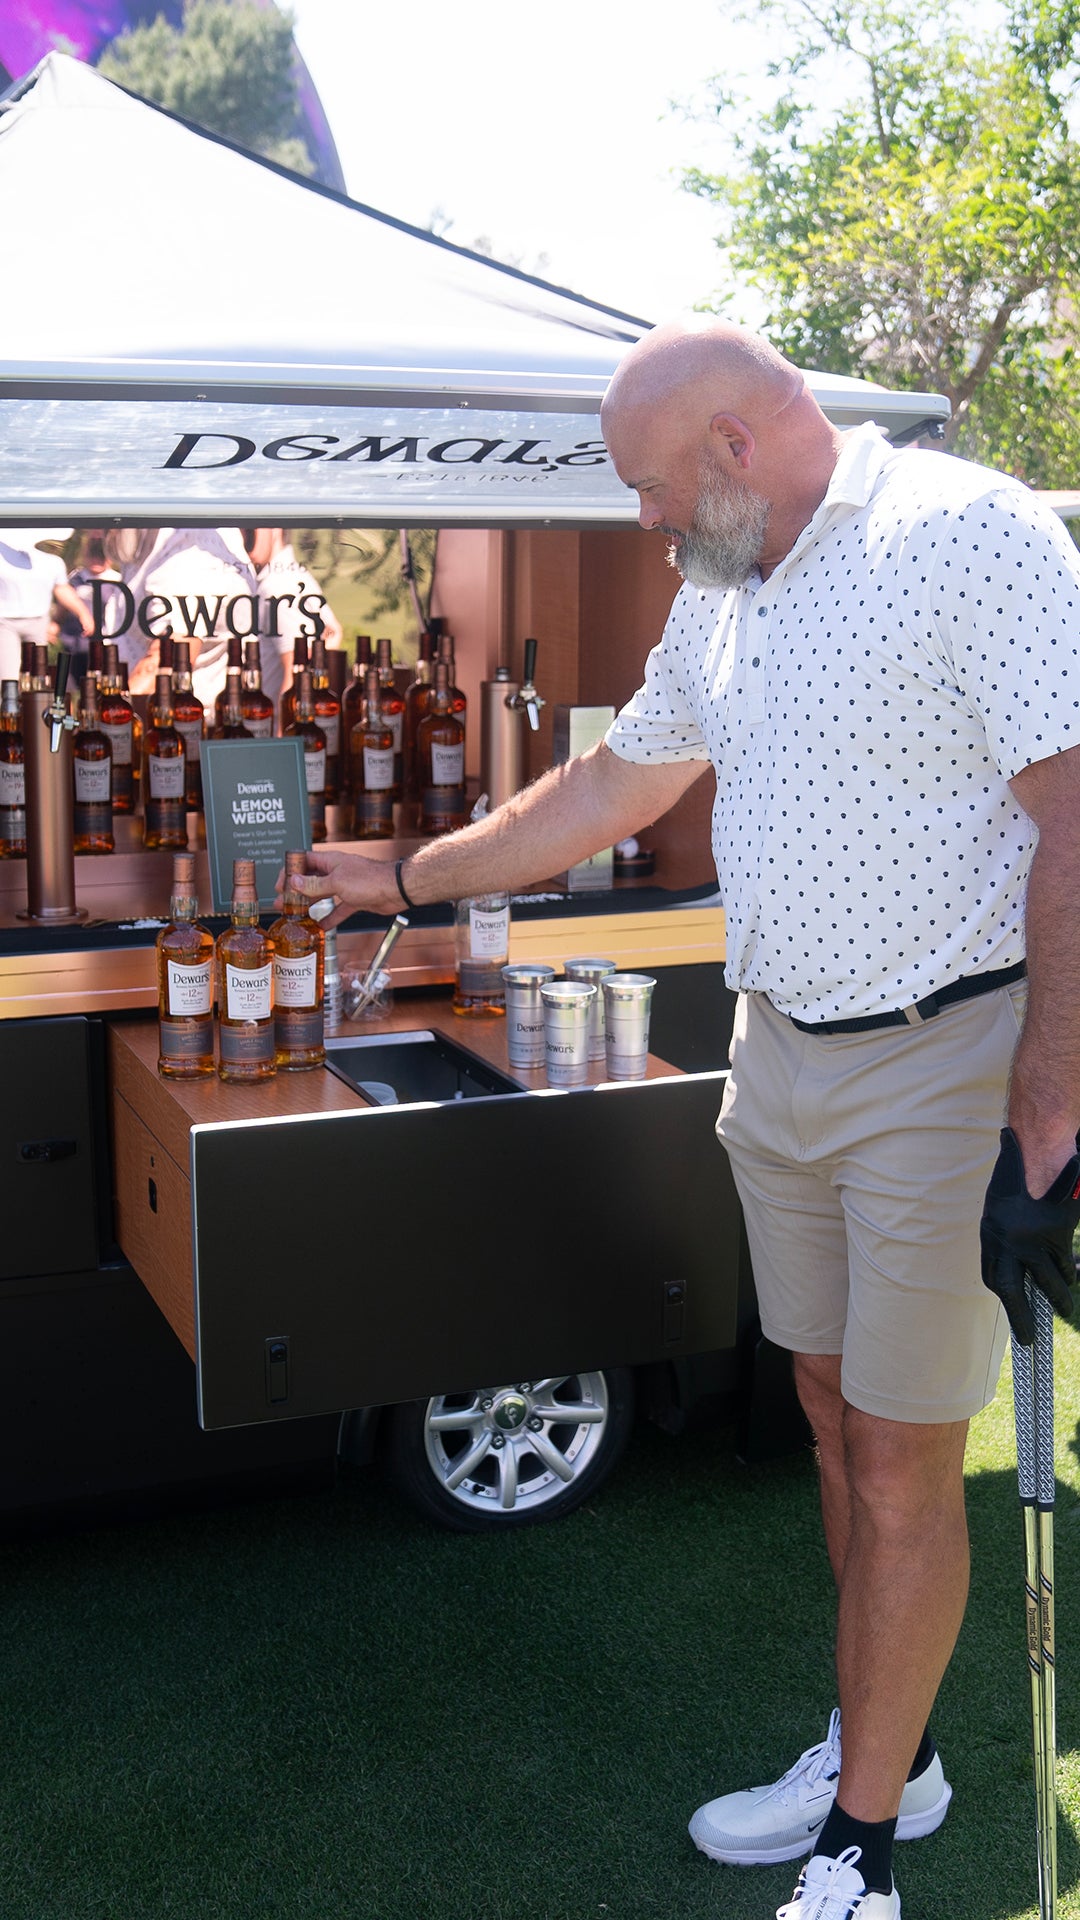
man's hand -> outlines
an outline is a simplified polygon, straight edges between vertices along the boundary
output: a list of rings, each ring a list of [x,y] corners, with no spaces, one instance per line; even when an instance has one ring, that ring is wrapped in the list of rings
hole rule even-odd
[[[1073,1308],[1072,1286],[1077,1272],[1071,1245],[1080,1216],[1080,1155],[1072,1156],[1043,1197],[1034,1198],[1028,1193],[1021,1149],[1012,1128],[1002,1129],[1000,1153],[988,1187],[980,1229],[983,1282],[1003,1303],[1014,1337],[1026,1347],[1034,1341],[1034,1320],[1026,1291],[1026,1277],[1040,1287],[1060,1316],[1071,1319]]]

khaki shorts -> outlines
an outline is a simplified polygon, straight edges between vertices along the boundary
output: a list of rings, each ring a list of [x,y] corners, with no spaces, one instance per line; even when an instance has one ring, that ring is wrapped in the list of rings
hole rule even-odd
[[[1026,1004],[1025,981],[952,1006],[921,1026],[817,1037],[802,1033],[761,994],[740,996],[731,1049],[731,1072],[717,1128],[731,1163],[745,1217],[763,1331],[773,1342],[800,1354],[842,1354],[842,1391],[849,1404],[882,1418],[915,1423],[953,1422],[971,1417],[993,1399],[1008,1332],[1004,1312],[980,1280],[979,1221],[1004,1119],[1008,1075]]]

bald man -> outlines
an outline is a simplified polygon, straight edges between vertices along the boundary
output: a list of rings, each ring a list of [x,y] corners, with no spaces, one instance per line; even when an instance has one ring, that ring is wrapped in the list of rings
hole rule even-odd
[[[395,863],[316,853],[306,891],[379,911],[534,881],[643,827],[671,806],[710,761],[718,774],[712,842],[727,927],[726,981],[740,996],[719,1125],[745,1213],[763,1332],[793,1353],[797,1388],[817,1440],[824,1533],[838,1592],[836,1659],[839,1702],[826,1735],[773,1784],[729,1793],[697,1810],[690,1835],[708,1857],[740,1865],[810,1858],[781,1920],[899,1920],[891,1848],[939,1827],[951,1796],[927,1721],[964,1612],[969,1572],[962,1469],[968,1420],[993,1397],[1008,1328],[1031,1339],[1025,1274],[1069,1313],[1072,1233],[1080,1213],[1080,730],[1075,637],[1080,628],[1080,558],[1058,523],[1015,481],[935,452],[892,449],[874,426],[841,433],[827,421],[798,371],[755,335],[697,317],[656,328],[624,356],[603,401],[603,434],[618,474],[639,496],[641,526],[662,533],[683,583],[641,686],[597,748],[546,775],[483,821]],[[792,1671],[802,1648],[798,1564],[791,1567]]]

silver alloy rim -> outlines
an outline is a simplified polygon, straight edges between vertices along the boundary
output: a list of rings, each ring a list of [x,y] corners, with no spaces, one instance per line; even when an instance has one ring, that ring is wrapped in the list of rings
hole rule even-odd
[[[606,1376],[600,1371],[479,1390],[473,1394],[437,1396],[428,1402],[424,1420],[425,1453],[438,1484],[456,1501],[493,1515],[518,1513],[550,1503],[578,1480],[595,1458],[606,1431],[609,1408]]]

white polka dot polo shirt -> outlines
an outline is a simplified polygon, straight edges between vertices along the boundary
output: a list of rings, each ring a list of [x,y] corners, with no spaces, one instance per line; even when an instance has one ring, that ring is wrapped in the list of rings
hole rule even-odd
[[[718,773],[712,839],[727,927],[726,981],[731,988],[764,991],[780,1010],[808,1021],[856,1017],[905,1006],[962,976],[1009,965],[1023,956],[1024,889],[1037,834],[1006,784],[1022,767],[1080,743],[1080,557],[1060,523],[1018,482],[942,453],[892,449],[874,426],[847,434],[827,497],[775,573],[724,594],[683,586],[637,692],[606,735],[610,748],[631,761],[711,759]]]

